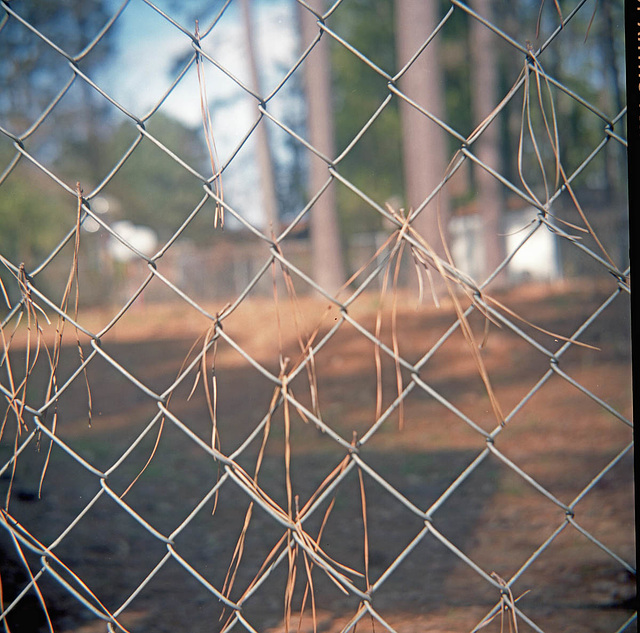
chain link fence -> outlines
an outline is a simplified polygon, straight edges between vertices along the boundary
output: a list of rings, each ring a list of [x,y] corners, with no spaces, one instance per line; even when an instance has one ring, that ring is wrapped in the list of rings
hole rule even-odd
[[[636,631],[628,269],[625,195],[599,198],[588,189],[625,150],[625,110],[580,95],[594,78],[570,73],[596,73],[610,62],[593,55],[586,66],[557,52],[574,28],[586,42],[611,10],[587,3],[534,3],[530,29],[488,15],[485,3],[446,2],[401,71],[381,66],[341,34],[346,19],[361,25],[374,18],[340,0],[323,12],[301,1],[282,15],[313,24],[301,40],[299,57],[285,68],[269,94],[255,88],[216,56],[215,37],[241,22],[240,3],[225,2],[214,17],[185,27],[172,3],[126,2],[91,23],[80,46],[43,24],[30,22],[23,4],[1,1],[0,38],[37,41],[38,58],[17,55],[1,67],[13,96],[3,95],[1,198],[3,230],[39,236],[26,261],[16,238],[1,255],[3,293],[0,470],[3,494],[0,617],[7,631],[260,631],[569,630]],[[461,131],[404,92],[404,75],[460,22],[483,33],[490,47],[502,48],[506,81],[484,121]],[[433,188],[406,212],[365,187],[343,165],[388,110],[400,105],[429,120],[453,149]],[[315,145],[312,129],[291,124],[290,112],[305,104],[304,90],[287,92],[327,41],[385,84],[386,96],[339,152]],[[85,66],[128,15],[144,9],[155,21],[158,37],[179,37],[188,50],[145,115],[122,104],[108,80],[98,81]],[[296,146],[289,170],[305,159],[322,161],[322,183],[270,223],[254,214],[255,201],[267,213],[264,182],[234,186],[233,170],[248,171],[246,157],[260,151],[263,130],[270,130],[272,147]],[[348,192],[377,223],[374,230],[345,239],[347,270],[336,288],[321,275],[340,251],[323,252],[314,267],[313,243],[323,228],[312,221],[333,188]],[[501,225],[504,253],[487,273],[482,267],[493,255],[483,243],[483,209],[460,206],[440,235],[419,230],[421,218],[437,216],[456,195],[455,181],[473,168],[477,184],[487,173],[507,204]],[[200,103],[209,150],[202,161],[180,152],[166,122],[154,129],[165,105],[198,76],[193,100]],[[132,209],[113,211],[114,200],[129,187],[144,203],[155,191],[135,191],[135,156],[158,172],[159,197],[147,221],[152,230],[165,205],[177,209],[173,229],[163,236],[125,223]],[[227,150],[215,114],[227,104],[206,100],[225,81],[250,100],[252,120]],[[113,133],[108,120],[124,121],[132,134],[99,175],[76,182]],[[483,136],[496,129],[516,130],[508,164],[495,162],[480,150]],[[15,111],[23,87],[16,79],[35,69],[28,90],[56,88],[46,103]],[[77,163],[63,158],[54,137],[60,129],[76,149]],[[161,190],[171,173],[187,174],[190,185],[183,191]],[[574,110],[589,115],[590,133],[561,114]],[[116,85],[125,83],[128,71],[150,62],[138,59],[118,68]],[[482,60],[467,51],[462,65],[473,76]],[[520,34],[534,31],[538,8],[540,37],[533,45]],[[43,56],[66,68],[64,80],[53,74]],[[51,214],[63,239],[49,244]],[[565,152],[582,135],[582,156]],[[41,192],[50,203],[33,204],[31,191]],[[151,74],[140,92],[157,86]],[[22,173],[30,191],[17,188]]]

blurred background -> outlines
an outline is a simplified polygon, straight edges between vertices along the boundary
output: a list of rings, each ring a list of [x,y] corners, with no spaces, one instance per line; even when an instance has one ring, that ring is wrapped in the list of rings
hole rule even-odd
[[[267,251],[250,226],[268,237],[287,231],[287,255],[324,287],[334,290],[370,259],[392,230],[379,208],[416,209],[431,195],[466,138],[505,96],[522,71],[524,57],[505,40],[460,9],[449,16],[449,2],[435,3],[414,20],[405,5],[388,0],[351,0],[340,3],[327,18],[321,43],[297,66],[298,59],[320,34],[312,14],[292,0],[213,2],[128,2],[113,24],[107,23],[121,8],[114,0],[71,1],[61,4],[37,0],[6,5],[71,55],[80,54],[76,66],[86,79],[77,77],[66,59],[19,20],[4,14],[0,34],[0,123],[4,132],[0,137],[0,252],[12,265],[35,269],[75,225],[75,199],[57,184],[58,179],[73,190],[79,180],[93,212],[138,250],[151,257],[166,244],[203,200],[203,183],[181,164],[211,177],[192,39],[196,18],[200,23],[206,93],[222,174],[225,201],[231,208],[224,233],[212,227],[213,204],[195,216],[162,259],[162,272],[198,301],[236,295],[262,266]],[[616,141],[590,156],[607,137],[603,130],[625,108],[623,3],[605,0],[579,11],[539,57],[546,73],[557,83],[518,89],[472,148],[478,158],[523,192],[518,163],[542,205],[546,178],[555,192],[554,161],[537,100],[556,118],[561,163],[597,235],[622,271],[628,259],[625,148]],[[439,246],[436,206],[456,265],[481,283],[523,239],[539,211],[510,186],[503,186],[472,160],[466,160],[415,224],[433,245]],[[121,303],[145,276],[146,263],[90,217],[83,224],[81,268],[84,304]],[[576,249],[550,231],[537,231],[499,277],[498,284],[599,274],[601,268],[581,259]],[[471,4],[515,41],[540,46],[565,19],[552,3],[523,0]],[[549,217],[563,229],[582,222],[567,192],[554,197]],[[313,213],[302,212],[329,178],[328,164],[309,149],[308,143],[328,155],[337,176],[314,206],[329,225],[313,224]],[[390,82],[446,14],[445,22],[432,44],[398,81]],[[57,258],[39,275],[43,287],[59,293]],[[537,138],[533,144],[523,123],[523,101],[528,91]],[[176,296],[161,284],[150,284],[144,299],[163,302]],[[442,122],[437,126],[396,93],[398,83],[404,94]],[[34,161],[21,158],[12,139],[16,136]],[[536,143],[546,164],[544,179],[535,154]],[[269,282],[258,285],[257,292],[271,292]],[[136,117],[154,140],[141,134]]]

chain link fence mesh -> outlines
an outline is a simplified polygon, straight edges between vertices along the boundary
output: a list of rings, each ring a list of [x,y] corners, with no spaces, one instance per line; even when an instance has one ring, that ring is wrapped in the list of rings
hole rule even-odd
[[[542,44],[531,45],[464,2],[445,3],[435,30],[425,34],[419,54],[462,17],[484,29],[522,63],[488,117],[472,132],[457,130],[403,93],[401,72],[382,68],[339,34],[345,0],[323,13],[300,1],[298,10],[313,21],[314,36],[268,95],[252,88],[206,46],[225,25],[226,2],[214,18],[194,28],[174,20],[175,7],[139,2],[190,44],[192,50],[146,115],[134,114],[86,71],[83,64],[135,4],[126,2],[89,35],[78,50],[25,17],[18,3],[1,1],[0,38],[16,25],[69,71],[52,98],[21,129],[4,122],[0,130],[9,153],[0,177],[0,196],[18,205],[12,181],[25,168],[33,188],[53,197],[64,193],[66,235],[36,261],[24,263],[2,252],[2,436],[0,466],[3,490],[1,620],[10,630],[113,631],[239,630],[388,631],[438,630],[636,630],[629,335],[629,277],[624,242],[626,208],[591,215],[571,185],[585,175],[596,179],[604,153],[625,151],[625,109],[610,111],[582,96],[547,68],[545,54],[594,9],[586,2],[544,8],[556,25]],[[458,151],[420,206],[407,212],[381,202],[346,176],[340,165],[392,102],[403,102],[439,126]],[[320,44],[346,48],[387,84],[388,96],[342,152],[327,154],[272,107]],[[215,158],[212,177],[200,163],[183,158],[151,124],[196,66],[211,85],[214,72],[251,97],[254,119],[233,151]],[[458,216],[448,229],[458,245],[453,257],[434,246],[439,238],[415,230],[420,214],[432,214],[454,176],[472,165],[487,172],[526,211],[506,237],[506,257],[485,277],[458,265],[470,243],[460,237],[476,216]],[[267,228],[221,190],[226,176],[267,125],[325,163],[325,182],[287,218]],[[147,145],[174,170],[189,173],[197,200],[192,206],[165,196],[182,218],[160,246],[148,246],[100,209],[105,197],[128,185],[127,168]],[[340,290],[321,284],[303,235],[325,190],[345,186],[372,214],[384,217],[385,232],[350,243],[351,272]],[[55,148],[33,149],[55,126],[101,150],[92,110],[128,121],[136,135],[91,186],[60,173]],[[535,168],[518,154],[504,172],[480,157],[476,143],[510,104],[524,102],[520,122],[549,173],[546,198],[534,194]],[[552,284],[532,283],[521,270],[506,287],[498,282],[540,236],[551,236],[579,272]],[[566,148],[581,130],[553,129],[553,97],[591,113],[600,137],[581,158],[560,162],[557,140]],[[212,224],[216,214],[231,225],[209,250],[192,248],[184,236]],[[83,116],[64,120],[65,95],[81,100]],[[113,248],[125,253],[114,265]]]

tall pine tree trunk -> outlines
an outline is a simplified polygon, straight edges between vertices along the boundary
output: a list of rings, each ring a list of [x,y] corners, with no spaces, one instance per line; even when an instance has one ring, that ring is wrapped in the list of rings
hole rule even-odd
[[[435,189],[444,177],[447,163],[446,138],[443,129],[405,101],[401,99],[400,108],[403,137],[403,155],[406,203],[410,209],[416,209]],[[439,53],[439,43],[437,35],[400,79],[399,87],[406,96],[432,114],[440,118],[443,114],[443,94],[444,90]],[[422,46],[438,23],[437,3],[430,0],[395,0],[396,24],[396,43],[399,69],[403,67]],[[446,226],[449,214],[449,203],[446,190],[442,190],[439,196],[431,201],[414,222],[413,226],[441,257],[444,253],[438,220],[439,212],[446,240]]]
[[[312,256],[312,275],[315,281],[328,292],[335,293],[345,281],[345,275],[336,204],[335,184],[331,183],[310,211],[310,225]],[[331,87],[330,60],[328,42],[329,36],[324,35],[304,62],[308,137],[310,144],[330,159],[335,158],[333,115],[331,99]],[[330,175],[327,164],[315,155],[311,155],[309,181],[310,197],[314,196],[325,184]],[[319,29],[314,15],[298,4],[298,8],[302,30],[303,46],[307,46],[318,34]],[[308,0],[307,4],[320,14],[324,3],[320,0]]]
[[[257,153],[260,173],[260,181],[265,224],[263,230],[268,236],[272,231],[277,235],[279,229],[278,216],[278,207],[276,194],[272,153],[270,147],[269,132],[266,117],[257,127],[256,132]],[[258,94],[262,96],[257,58],[254,45],[255,38],[252,19],[251,0],[242,0],[241,4],[252,84],[252,89]]]

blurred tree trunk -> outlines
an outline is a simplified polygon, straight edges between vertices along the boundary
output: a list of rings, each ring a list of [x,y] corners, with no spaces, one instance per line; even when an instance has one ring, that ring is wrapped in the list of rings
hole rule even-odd
[[[606,193],[606,199],[612,201],[613,214],[612,221],[616,227],[615,233],[616,237],[613,256],[618,265],[625,268],[629,261],[629,220],[628,211],[629,207],[626,201],[627,186],[629,175],[627,164],[627,149],[616,141],[610,141],[604,149]],[[615,114],[620,113],[625,105],[624,87],[621,81],[619,58],[616,52],[616,29],[624,29],[624,16],[619,7],[610,0],[603,0],[602,5],[603,15],[600,27],[600,45],[604,62]]]
[[[273,159],[270,147],[269,132],[267,125],[267,119],[263,119],[255,130],[256,136],[258,163],[260,175],[261,197],[262,198],[265,223],[263,229],[268,236],[272,231],[277,235],[279,228],[279,218],[274,175]],[[252,20],[251,0],[241,0],[241,5],[252,84],[251,88],[261,96],[260,75],[254,45],[255,37]]]
[[[337,214],[335,184],[331,183],[310,211],[310,226],[312,257],[312,276],[317,283],[330,293],[336,292],[346,281]],[[304,62],[308,139],[311,145],[331,160],[335,156],[329,48],[328,36],[324,35]],[[314,155],[310,156],[309,193],[312,198],[325,184],[329,176],[326,163]],[[318,32],[315,16],[297,3],[302,32],[302,40],[304,48],[317,36]],[[322,13],[323,0],[307,0],[307,4],[318,13]]]
[[[497,104],[498,63],[491,31],[477,20],[472,19],[470,33],[470,54],[475,63],[472,75],[472,97],[474,121],[477,126],[486,118]],[[502,200],[500,184],[494,177],[481,167],[475,167],[475,180],[477,187],[476,201],[481,220],[483,236],[482,245],[484,251],[482,276],[484,281],[504,259],[504,241],[501,235]],[[501,173],[500,156],[500,132],[497,120],[486,129],[475,143],[472,149],[480,161]],[[471,5],[475,12],[492,22],[491,10],[492,2],[488,0],[474,0]]]
[[[400,109],[403,138],[403,155],[406,203],[410,209],[415,209],[430,195],[444,177],[447,164],[445,132],[436,124],[402,99]],[[437,35],[400,79],[400,88],[404,94],[427,111],[440,118],[443,114],[444,90],[439,54],[439,43]],[[438,23],[437,2],[422,0],[395,0],[396,24],[396,43],[399,69],[403,67],[425,42]],[[443,256],[444,252],[438,224],[439,211],[446,240],[446,227],[449,216],[449,202],[446,190],[442,190],[439,196],[431,201],[416,219],[413,226],[439,255]]]
[[[599,45],[604,63],[606,78],[609,85],[611,105],[615,114],[621,112],[625,104],[620,78],[621,74],[615,48],[616,35],[615,28],[621,28],[620,24],[616,27],[611,0],[602,0],[601,5],[603,14],[600,20],[598,32]],[[605,148],[605,178],[608,199],[619,196],[627,181],[626,166],[626,152],[623,146],[616,142],[608,144]]]

